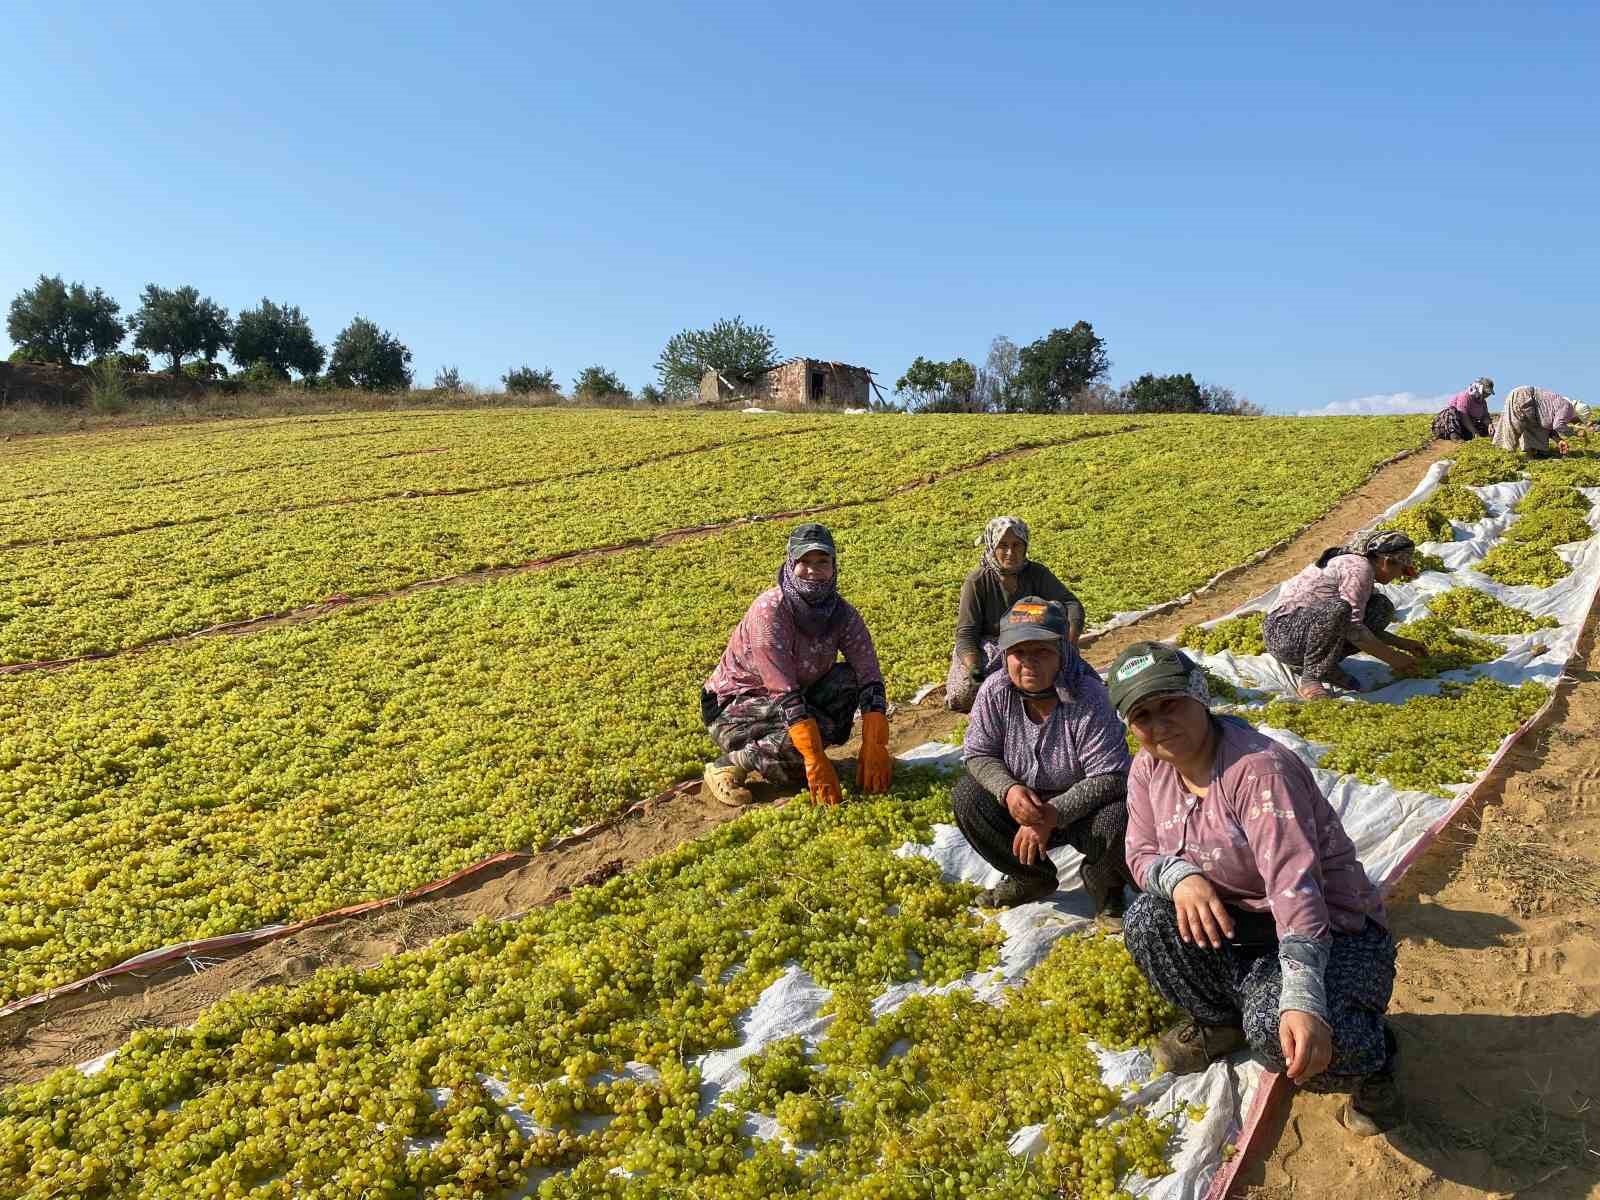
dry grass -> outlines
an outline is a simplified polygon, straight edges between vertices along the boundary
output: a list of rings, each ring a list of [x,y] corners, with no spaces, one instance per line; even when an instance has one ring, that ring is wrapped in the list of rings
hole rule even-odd
[[[1525,1100],[1515,1105],[1493,1104],[1468,1090],[1467,1095],[1490,1112],[1482,1121],[1466,1125],[1449,1121],[1429,1107],[1412,1105],[1407,1134],[1431,1150],[1450,1152],[1482,1152],[1499,1168],[1521,1174],[1537,1171],[1541,1174],[1527,1186],[1533,1186],[1569,1168],[1592,1172],[1600,1171],[1600,1151],[1592,1147],[1585,1121],[1593,1102],[1586,1097],[1573,1097],[1563,1101],[1552,1097],[1548,1081],[1542,1087],[1531,1077]]]
[[[1591,906],[1600,904],[1600,866],[1567,854],[1543,838],[1540,828],[1518,822],[1494,810],[1486,810],[1467,859],[1468,872],[1479,887],[1493,887],[1507,893],[1521,913],[1537,911],[1554,898]]]

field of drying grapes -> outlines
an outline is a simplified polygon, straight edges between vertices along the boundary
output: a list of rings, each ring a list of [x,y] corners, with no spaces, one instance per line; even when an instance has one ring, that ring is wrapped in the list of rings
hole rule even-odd
[[[1426,441],[1426,419],[836,417],[491,411],[311,418],[17,441],[0,452],[0,1005],[164,946],[299,920],[406,891],[503,851],[535,852],[695,776],[710,747],[698,724],[697,690],[740,611],[775,573],[788,524],[813,511],[837,532],[843,589],[872,625],[895,701],[944,674],[957,590],[985,519],[1014,511],[1034,528],[1034,551],[1082,596],[1093,624],[1177,598],[1310,525],[1392,458]],[[29,1195],[501,1195],[867,1196],[1106,1195],[1164,1175],[1190,1117],[1129,1102],[1095,1057],[1144,1043],[1165,1016],[1114,939],[1062,937],[1026,975],[1008,976],[1006,931],[969,906],[975,890],[917,852],[949,817],[947,783],[934,772],[900,770],[891,796],[822,812],[802,805],[754,812],[517,919],[479,923],[415,951],[222,998],[182,1027],[139,1031],[93,1074],[68,1069],[0,1092],[0,1191]],[[1486,673],[1538,620],[1464,582],[1417,619],[1447,688],[1391,706],[1256,705],[1255,717],[1327,747],[1330,770],[1422,793],[1459,786],[1548,694]],[[1553,548],[1589,536],[1579,493],[1597,467],[1584,458],[1537,473],[1483,577],[1511,587],[1549,587],[1568,570]],[[1484,454],[1405,517],[1431,543],[1477,517],[1475,488],[1517,472]],[[799,980],[819,990],[819,1026],[725,1063],[771,996]],[[1244,655],[1250,631],[1217,627],[1189,636]],[[966,982],[998,969],[1011,986],[983,999]],[[1012,1153],[1012,1133],[1038,1127],[1038,1152]]]

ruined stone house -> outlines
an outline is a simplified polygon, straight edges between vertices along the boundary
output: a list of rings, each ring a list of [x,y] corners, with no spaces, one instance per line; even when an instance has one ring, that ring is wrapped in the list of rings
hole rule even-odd
[[[700,384],[700,404],[713,407],[750,406],[775,409],[794,410],[812,407],[867,408],[876,385],[869,369],[838,362],[796,356],[784,361],[763,372],[750,376],[738,376],[712,370],[705,371]]]

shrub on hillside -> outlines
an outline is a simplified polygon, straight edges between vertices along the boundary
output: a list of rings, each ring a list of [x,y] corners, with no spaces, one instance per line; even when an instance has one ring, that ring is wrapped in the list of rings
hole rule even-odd
[[[500,378],[506,391],[510,393],[523,394],[538,393],[559,394],[560,388],[554,378],[553,371],[547,367],[537,370],[525,365],[521,367],[510,369]]]

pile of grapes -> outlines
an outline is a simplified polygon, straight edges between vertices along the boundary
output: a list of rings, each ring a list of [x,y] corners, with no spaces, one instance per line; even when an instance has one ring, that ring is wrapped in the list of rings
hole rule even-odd
[[[1250,612],[1209,626],[1191,625],[1184,627],[1180,636],[1180,645],[1203,654],[1230,652],[1238,656],[1266,653],[1263,631],[1265,612]]]
[[[1356,776],[1368,783],[1386,781],[1396,788],[1445,792],[1447,786],[1468,781],[1484,769],[1494,748],[1543,705],[1550,693],[1531,681],[1515,688],[1491,679],[1479,679],[1468,685],[1445,685],[1438,695],[1415,697],[1399,705],[1363,703],[1332,699],[1309,702],[1276,702],[1260,708],[1239,710],[1237,714],[1257,723],[1285,729],[1331,748],[1318,764],[1324,768]]]
[[[1118,941],[1067,937],[1002,1005],[980,1003],[966,990],[916,996],[874,1021],[871,1000],[896,980],[944,984],[994,963],[999,931],[970,910],[975,888],[945,883],[933,861],[894,853],[949,815],[947,789],[925,777],[902,780],[895,796],[826,810],[802,804],[750,814],[639,868],[512,923],[487,923],[367,970],[329,969],[298,985],[229,996],[185,1030],[142,1030],[92,1077],[70,1070],[0,1093],[0,1194],[31,1197],[129,1195],[409,1197],[493,1194],[535,1180],[540,1197],[677,1194],[714,1197],[1052,1195],[1112,1196],[1129,1171],[1158,1176],[1171,1124],[1117,1109],[1123,1097],[1103,1083],[1088,1039],[1113,1047],[1145,1043],[1172,1015],[1150,991]],[[738,1043],[737,1019],[792,962],[833,990],[828,1031],[811,1054],[799,1041],[778,1042],[748,1064],[749,1081],[709,1110],[695,1060]],[[1042,1122],[1046,1148],[1030,1160],[1007,1152],[1011,1132]],[[784,1141],[753,1137],[746,1113],[774,1115]]]
[[[1474,588],[1459,587],[1427,599],[1428,613],[1455,627],[1489,634],[1516,635],[1559,626],[1559,622],[1550,617],[1536,617],[1524,610],[1505,604],[1487,593]]]
[[[1475,493],[1457,484],[1448,484],[1437,489],[1424,500],[1405,509],[1383,527],[1403,531],[1418,545],[1427,542],[1449,542],[1454,540],[1452,521],[1467,523],[1480,520],[1487,516],[1487,509]]]

